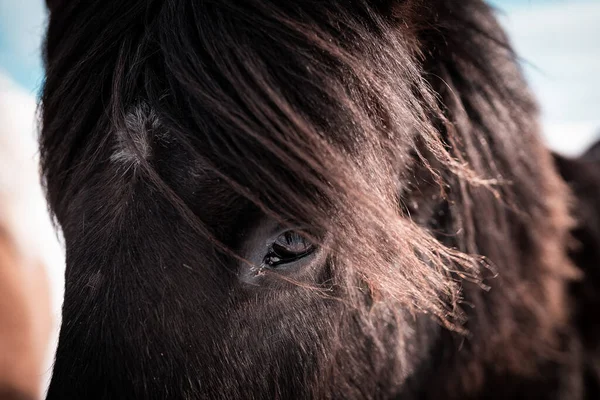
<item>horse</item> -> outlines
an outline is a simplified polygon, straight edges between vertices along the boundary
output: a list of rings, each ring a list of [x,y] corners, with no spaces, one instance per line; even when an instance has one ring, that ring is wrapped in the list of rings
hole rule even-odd
[[[536,103],[522,75],[517,58],[491,7],[481,0],[218,0],[48,1],[50,13],[44,52],[46,77],[41,98],[41,167],[49,205],[66,245],[65,293],[60,336],[47,399],[505,399],[593,399],[599,394],[598,295],[598,198],[597,162],[556,157],[542,143]]]

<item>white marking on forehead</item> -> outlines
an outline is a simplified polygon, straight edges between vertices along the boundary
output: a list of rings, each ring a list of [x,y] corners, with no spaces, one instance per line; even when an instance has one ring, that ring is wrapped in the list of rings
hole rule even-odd
[[[111,157],[112,161],[136,166],[140,164],[142,160],[146,160],[150,157],[152,150],[152,139],[160,127],[160,123],[157,114],[146,104],[141,104],[134,107],[125,117],[125,128],[116,131],[116,140],[117,140],[115,153]]]

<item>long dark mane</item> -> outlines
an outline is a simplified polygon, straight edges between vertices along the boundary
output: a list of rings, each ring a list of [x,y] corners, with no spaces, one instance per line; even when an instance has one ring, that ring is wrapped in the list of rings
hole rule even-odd
[[[461,398],[541,394],[553,399],[578,387],[576,340],[570,333],[568,283],[578,275],[567,254],[572,219],[568,211],[570,196],[538,134],[537,112],[506,38],[488,6],[479,0],[317,1],[224,0],[115,1],[63,1],[52,8],[45,50],[47,73],[43,96],[42,165],[51,208],[65,235],[67,247],[66,291],[61,336],[49,398],[393,398]],[[249,288],[238,280],[248,261],[242,244],[262,217],[298,229],[321,249],[323,267],[301,276],[269,271]]]

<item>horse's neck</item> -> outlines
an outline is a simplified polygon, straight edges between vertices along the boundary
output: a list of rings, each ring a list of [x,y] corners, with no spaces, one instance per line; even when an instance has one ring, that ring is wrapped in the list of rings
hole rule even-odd
[[[584,274],[582,280],[573,284],[571,290],[575,303],[575,322],[581,336],[584,348],[585,376],[586,393],[600,395],[600,315],[598,311],[600,307],[600,150],[600,141],[586,153],[578,159],[569,159],[559,156],[555,156],[557,167],[562,176],[569,185],[574,195],[573,214],[578,223],[573,232],[575,242],[570,253],[571,257]]]

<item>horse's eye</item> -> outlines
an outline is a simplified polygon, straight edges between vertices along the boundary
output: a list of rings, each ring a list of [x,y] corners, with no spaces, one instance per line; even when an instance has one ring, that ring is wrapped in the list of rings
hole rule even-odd
[[[291,263],[309,255],[314,252],[315,246],[304,237],[297,232],[291,230],[280,234],[270,246],[267,254],[264,260],[265,265],[272,267],[277,267],[281,265]]]

